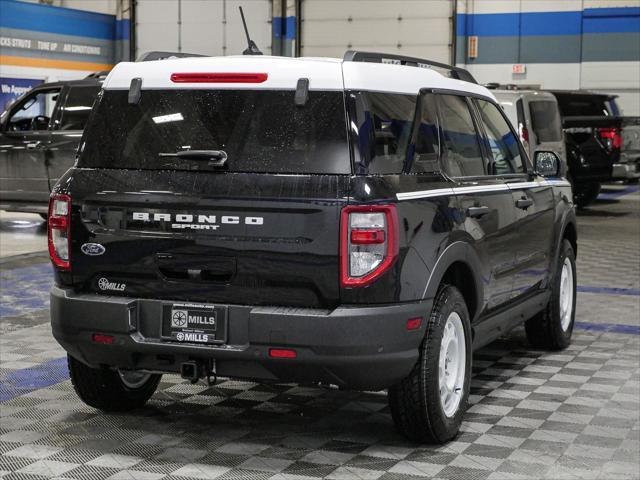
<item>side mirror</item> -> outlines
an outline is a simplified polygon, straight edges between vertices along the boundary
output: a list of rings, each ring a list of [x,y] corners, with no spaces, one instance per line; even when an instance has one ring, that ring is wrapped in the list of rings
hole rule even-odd
[[[559,175],[560,160],[556,153],[548,151],[540,151],[535,153],[534,168],[535,173],[544,177],[552,177]]]

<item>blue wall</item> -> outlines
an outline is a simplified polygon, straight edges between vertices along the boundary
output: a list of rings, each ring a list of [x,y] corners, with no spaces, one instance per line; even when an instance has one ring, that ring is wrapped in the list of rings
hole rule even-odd
[[[479,63],[576,63],[594,61],[640,61],[640,7],[628,7],[624,8],[597,8],[580,11],[507,13],[477,14],[458,14],[457,19],[457,62],[470,64]],[[478,59],[469,59],[466,54],[467,36],[478,35]]]

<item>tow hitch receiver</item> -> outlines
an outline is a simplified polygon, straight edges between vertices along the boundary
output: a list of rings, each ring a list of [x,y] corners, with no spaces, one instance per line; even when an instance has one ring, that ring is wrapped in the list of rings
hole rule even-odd
[[[211,366],[197,361],[187,361],[180,364],[180,373],[182,378],[188,380],[193,384],[197,383],[200,378],[207,378],[207,385],[211,386],[216,383],[217,378]],[[213,377],[213,380],[210,378]]]

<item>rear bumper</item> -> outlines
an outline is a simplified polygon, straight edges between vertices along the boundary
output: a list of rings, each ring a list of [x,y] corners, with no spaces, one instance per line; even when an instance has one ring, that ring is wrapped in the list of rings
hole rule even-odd
[[[54,286],[51,291],[51,323],[54,337],[72,356],[93,367],[102,366],[170,373],[177,373],[184,361],[215,362],[215,370],[219,376],[251,379],[267,382],[291,382],[300,383],[323,382],[360,390],[380,390],[393,385],[408,374],[418,359],[418,350],[425,333],[427,317],[431,311],[432,300],[394,305],[343,307],[330,311],[280,307],[227,306],[227,336],[225,345],[203,345],[161,340],[162,311],[167,301],[74,293]],[[269,348],[293,348],[297,353],[296,359],[274,359],[269,357]],[[116,337],[112,345],[92,343],[92,333],[103,333]],[[406,330],[407,319],[421,317],[423,321],[419,330]]]
[[[613,166],[613,173],[612,175],[613,179],[624,179],[622,180],[635,179],[640,178],[640,156],[636,156],[638,157],[620,158],[626,160],[619,163],[615,163]]]

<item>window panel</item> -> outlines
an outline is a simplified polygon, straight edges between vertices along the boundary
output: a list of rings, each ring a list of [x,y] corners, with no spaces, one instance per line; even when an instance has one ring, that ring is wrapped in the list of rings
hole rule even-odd
[[[92,106],[97,95],[101,87],[88,86],[90,87],[72,87],[69,92],[65,107],[64,105],[60,129],[63,130],[83,130],[90,113]]]
[[[506,119],[495,105],[485,100],[477,100],[477,103],[481,119],[487,138],[488,146],[492,156],[493,166],[493,173],[498,175],[505,174],[524,173],[523,162],[517,138],[513,133]]]
[[[450,95],[439,95],[439,105],[442,124],[444,169],[450,176],[481,176],[485,174],[483,160],[478,137],[466,99],[460,96]]]
[[[435,102],[435,97],[432,93],[423,96],[421,105],[420,120],[416,137],[414,155],[412,167],[412,172],[435,172],[440,170],[439,159],[439,140],[437,114],[437,108]]]

